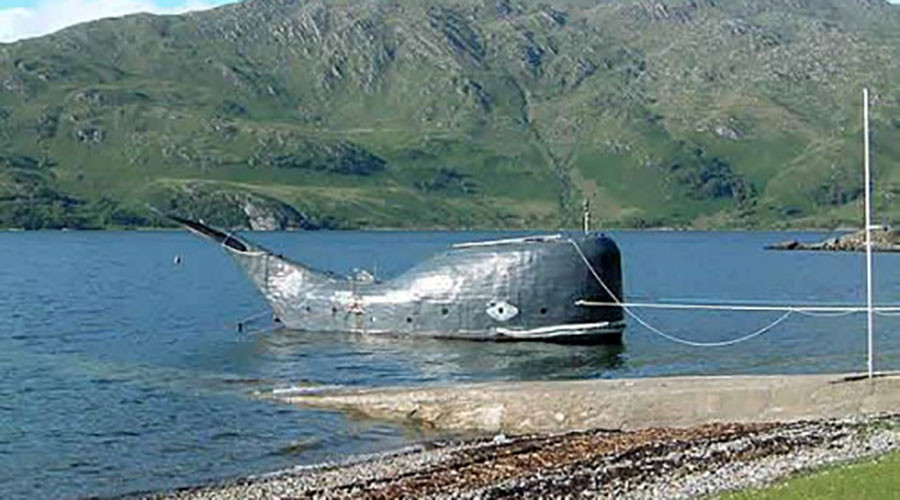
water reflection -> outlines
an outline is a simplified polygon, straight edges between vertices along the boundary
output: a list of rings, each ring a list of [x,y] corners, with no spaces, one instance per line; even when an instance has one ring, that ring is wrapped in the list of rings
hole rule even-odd
[[[315,352],[318,359],[328,352],[331,363],[321,367],[333,374],[335,382],[346,384],[373,384],[373,372],[384,371],[381,383],[408,383],[486,380],[557,379],[605,377],[622,368],[626,360],[624,345],[573,346],[542,343],[496,342],[328,332],[314,332],[280,329],[256,338],[254,351],[265,353],[274,360],[279,370],[296,373],[313,372],[320,362],[307,356],[308,352]],[[398,362],[402,367],[402,373],[392,373],[383,367]],[[321,379],[310,373],[310,380]]]

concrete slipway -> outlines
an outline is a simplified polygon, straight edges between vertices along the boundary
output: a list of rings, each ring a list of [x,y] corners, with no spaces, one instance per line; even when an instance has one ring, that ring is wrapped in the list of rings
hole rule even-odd
[[[606,428],[625,430],[665,427],[690,427],[711,423],[785,422],[840,418],[900,412],[900,374],[890,373],[871,379],[855,374],[736,376],[700,376],[603,380],[512,382],[495,382],[436,387],[306,391],[280,391],[269,396],[284,402],[303,406],[350,411],[373,418],[414,422],[445,430],[470,430],[518,434]]]

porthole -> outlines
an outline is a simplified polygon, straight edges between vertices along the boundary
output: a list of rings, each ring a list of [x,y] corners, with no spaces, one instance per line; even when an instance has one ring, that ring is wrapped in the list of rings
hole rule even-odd
[[[441,310],[441,314],[443,315],[447,315],[449,312],[450,311],[446,308],[442,308]]]
[[[412,317],[407,317],[406,320],[407,323],[412,323],[413,320]]]
[[[540,314],[542,315],[546,315],[548,311],[549,310],[545,307],[542,307],[540,310]]]
[[[517,315],[519,311],[516,306],[505,301],[492,301],[489,306],[485,311],[487,315],[497,321],[504,322],[509,320]]]

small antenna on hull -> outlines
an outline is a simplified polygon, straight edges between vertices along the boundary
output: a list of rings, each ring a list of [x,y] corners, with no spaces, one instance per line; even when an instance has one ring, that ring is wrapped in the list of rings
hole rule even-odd
[[[585,197],[583,204],[583,230],[586,235],[590,232],[590,204],[589,200]]]

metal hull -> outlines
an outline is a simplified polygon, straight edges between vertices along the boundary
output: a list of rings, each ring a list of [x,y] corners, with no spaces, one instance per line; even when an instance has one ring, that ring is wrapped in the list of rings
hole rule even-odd
[[[384,282],[362,281],[335,277],[319,272],[242,240],[208,229],[188,226],[194,230],[219,241],[259,289],[281,322],[288,328],[301,330],[505,341],[536,341],[591,344],[620,342],[624,325],[621,307],[587,307],[576,305],[577,301],[615,302],[593,276],[579,253],[579,249],[616,297],[621,297],[622,282],[619,250],[612,240],[603,236],[591,235],[568,238],[559,236],[518,239],[460,245],[426,260],[393,279]]]

